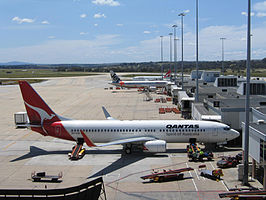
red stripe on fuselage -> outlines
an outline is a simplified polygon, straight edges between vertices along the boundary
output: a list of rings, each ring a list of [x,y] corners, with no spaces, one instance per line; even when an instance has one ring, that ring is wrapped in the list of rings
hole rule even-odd
[[[95,147],[96,146],[85,134],[81,129],[80,131],[86,143],[89,147]]]

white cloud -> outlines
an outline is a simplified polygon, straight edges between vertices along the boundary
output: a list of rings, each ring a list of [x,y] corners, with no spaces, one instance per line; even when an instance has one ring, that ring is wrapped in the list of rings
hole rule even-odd
[[[57,37],[53,36],[48,36],[48,39],[55,39]]]
[[[95,27],[99,26],[97,25],[99,24],[94,24]]]
[[[116,26],[120,26],[120,27],[125,25],[121,24],[116,24]]]
[[[89,33],[86,32],[80,32],[80,35],[85,35]]]
[[[260,11],[261,12],[266,11],[266,1],[262,1],[264,2],[259,2],[255,4],[254,3],[253,9],[256,11]]]
[[[152,32],[148,31],[144,31],[143,33],[146,34],[150,34]]]
[[[265,13],[261,12],[259,12],[255,15],[258,17],[266,17],[266,11]]]
[[[46,20],[45,20],[40,23],[44,24],[51,24]]]
[[[81,13],[80,18],[84,18],[88,15],[85,14],[82,14]]]
[[[15,58],[24,61],[30,61],[34,63],[97,63],[110,62],[114,56],[111,52],[114,45],[121,43],[119,35],[100,35],[90,40],[59,40],[55,39],[46,41],[47,42],[35,45],[19,47],[6,49],[0,47],[0,60],[15,60]],[[120,59],[116,58],[117,62]],[[119,55],[115,55],[116,57]]]
[[[20,24],[25,23],[33,23],[35,20],[27,18],[20,18],[16,16],[17,17],[12,18],[12,21],[15,21]]]
[[[101,5],[116,6],[120,6],[120,3],[118,1],[110,0],[93,0],[92,3],[97,5]]]
[[[241,15],[248,16],[247,12],[241,12]],[[251,16],[254,16],[256,14],[253,12],[251,12]]]
[[[105,14],[97,13],[94,15],[94,18],[106,18]]]

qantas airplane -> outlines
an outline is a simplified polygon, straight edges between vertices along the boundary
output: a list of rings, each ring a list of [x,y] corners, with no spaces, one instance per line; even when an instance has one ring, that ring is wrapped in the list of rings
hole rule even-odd
[[[112,80],[111,84],[115,86],[123,87],[128,88],[155,88],[161,88],[165,87],[168,83],[170,81],[162,80],[144,81],[123,81],[112,71],[110,71],[110,73]]]
[[[76,141],[79,145],[85,143],[90,147],[97,147],[121,144],[127,154],[131,154],[132,146],[140,148],[145,152],[166,152],[166,143],[176,143],[193,142],[214,143],[225,142],[233,139],[239,136],[238,132],[232,129],[227,125],[221,123],[208,121],[184,120],[126,120],[122,121],[112,118],[103,106],[103,111],[107,120],[74,120],[65,118],[58,115],[51,109],[31,86],[27,81],[19,81],[19,84],[27,113],[29,120],[28,128],[45,136],[49,136],[72,141]],[[103,143],[98,145],[94,143]]]

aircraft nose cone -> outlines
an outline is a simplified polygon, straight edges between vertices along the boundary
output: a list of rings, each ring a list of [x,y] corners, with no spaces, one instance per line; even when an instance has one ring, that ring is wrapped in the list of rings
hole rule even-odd
[[[231,139],[234,139],[240,136],[240,133],[237,131],[233,129],[230,129],[230,133]]]

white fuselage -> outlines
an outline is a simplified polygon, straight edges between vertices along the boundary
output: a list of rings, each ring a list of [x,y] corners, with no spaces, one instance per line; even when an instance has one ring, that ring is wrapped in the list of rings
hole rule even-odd
[[[82,130],[93,142],[98,143],[104,143],[126,138],[143,137],[153,137],[160,140],[164,140],[169,143],[178,143],[189,142],[191,138],[195,138],[197,142],[210,143],[225,142],[233,139],[239,136],[239,133],[232,129],[228,126],[224,124],[216,122],[205,121],[189,120],[138,120],[131,121],[125,120],[126,121],[114,120],[72,120],[68,121],[60,121],[64,127],[71,135],[75,140],[82,137],[80,130]]]
[[[168,82],[169,81],[121,81],[117,82],[114,82],[110,83],[110,84],[121,87],[132,88],[145,88],[154,87],[161,88],[166,86]]]

